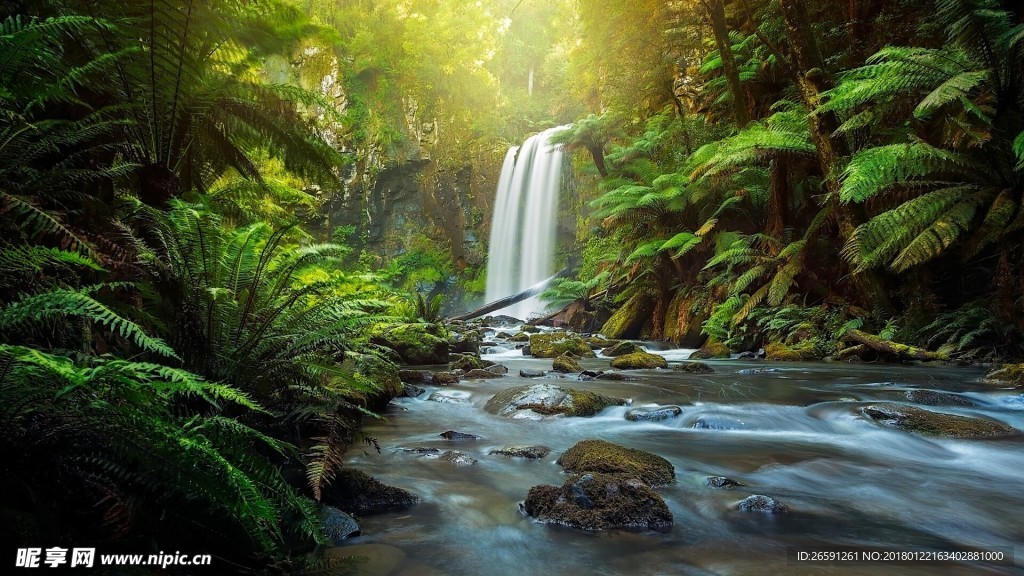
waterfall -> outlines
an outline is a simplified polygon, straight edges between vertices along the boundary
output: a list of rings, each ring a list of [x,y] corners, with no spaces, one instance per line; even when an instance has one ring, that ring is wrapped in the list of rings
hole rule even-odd
[[[490,236],[486,293],[485,301],[489,302],[518,293],[549,277],[552,273],[556,223],[563,157],[562,147],[549,142],[551,136],[567,127],[561,125],[530,137],[520,148],[512,147],[506,155],[499,180]],[[536,296],[510,306],[499,312],[523,319],[544,309]]]

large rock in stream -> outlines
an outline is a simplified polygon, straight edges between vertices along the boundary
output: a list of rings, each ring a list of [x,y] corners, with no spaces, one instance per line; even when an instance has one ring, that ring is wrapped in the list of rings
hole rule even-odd
[[[578,335],[564,332],[552,332],[548,333],[540,333],[531,335],[529,343],[530,354],[538,358],[554,358],[567,353],[580,358],[590,358],[596,356],[586,341]]]
[[[485,410],[500,416],[516,418],[529,418],[533,415],[546,416],[560,415],[571,416],[592,416],[608,406],[627,404],[625,399],[606,396],[587,390],[575,389],[565,389],[547,382],[509,388],[494,395],[485,405]]]
[[[406,490],[384,484],[364,472],[350,468],[344,468],[336,473],[334,480],[323,492],[322,502],[346,512],[358,515],[364,515],[402,509],[419,502],[419,498]]]
[[[409,323],[405,324],[379,324],[370,329],[370,339],[371,343],[386,347],[396,352],[406,364],[417,365],[444,364],[448,362],[449,348],[448,336],[444,327],[436,324],[420,323]]]
[[[670,463],[657,455],[599,440],[587,440],[578,443],[563,454],[558,461],[571,476],[561,486],[541,485],[531,488],[521,506],[525,513],[541,522],[557,524],[590,531],[609,529],[632,529],[662,531],[669,531],[673,523],[672,515],[663,499],[651,487],[674,481],[674,469]]]
[[[611,362],[611,367],[618,369],[643,369],[668,368],[668,363],[664,357],[656,354],[652,354],[645,351],[640,351],[622,355],[614,358]]]
[[[889,403],[867,405],[862,412],[871,419],[904,431],[958,438],[992,438],[1012,436],[1019,433],[1015,428],[998,421],[985,418],[964,416],[930,411],[912,406]]]

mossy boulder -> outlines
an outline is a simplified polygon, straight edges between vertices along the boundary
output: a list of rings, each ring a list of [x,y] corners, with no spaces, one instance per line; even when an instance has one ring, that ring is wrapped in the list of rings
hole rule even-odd
[[[862,412],[871,419],[901,430],[923,434],[959,438],[991,438],[1013,436],[1019,433],[1016,429],[1001,422],[984,418],[941,413],[910,406],[890,403],[868,405]]]
[[[603,326],[599,332],[608,338],[616,339],[627,338],[639,338],[644,328],[651,320],[654,309],[654,299],[645,293],[637,293],[616,310]]]
[[[635,343],[627,341],[624,341],[605,348],[601,352],[603,356],[615,357],[638,352],[644,352],[643,348]]]
[[[776,342],[765,345],[765,351],[766,359],[774,361],[790,361],[813,360],[817,358],[817,354],[810,342],[805,342],[791,346],[780,342]]]
[[[731,354],[729,348],[717,341],[713,340],[708,340],[703,347],[694,352],[690,357],[691,360],[722,358],[729,358]]]
[[[592,348],[601,349],[613,346],[618,343],[616,341],[607,339],[599,336],[591,336],[584,338],[587,342]]]
[[[379,324],[370,329],[370,342],[390,349],[397,353],[405,364],[418,365],[447,363],[449,351],[448,335],[446,329],[440,325],[425,323],[409,323],[405,324]]]
[[[523,332],[531,334],[540,333],[541,329],[534,325],[529,324],[525,324],[519,329]]]
[[[531,334],[526,332],[520,332],[508,338],[511,342],[529,342]]]
[[[667,532],[672,528],[673,517],[664,500],[653,490],[639,479],[620,474],[605,474],[596,472],[571,476],[561,487],[547,485],[533,486],[521,506],[525,513],[541,522],[566,526],[587,531],[596,531],[610,529],[628,529]]]
[[[637,478],[649,486],[658,486],[668,484],[675,480],[674,466],[665,459],[649,452],[625,447],[602,440],[584,440],[576,444],[562,454],[557,463],[564,467],[567,472],[579,473],[590,472],[624,475]]]
[[[536,358],[553,358],[568,353],[581,358],[595,357],[595,355],[585,340],[581,337],[575,334],[560,332],[532,334],[529,343],[530,353]]]
[[[371,391],[364,393],[364,403],[367,408],[374,411],[380,411],[394,398],[404,394],[404,388],[399,369],[397,365],[385,359],[373,354],[363,354],[348,352],[341,367],[359,381],[367,384]]]
[[[652,354],[644,351],[640,351],[615,357],[611,362],[611,367],[618,369],[641,369],[668,368],[668,363],[664,357],[656,354]]]
[[[578,373],[582,371],[582,368],[574,356],[567,354],[563,354],[553,359],[553,371],[561,373]]]
[[[1018,364],[1007,364],[986,374],[982,381],[986,383],[1009,387],[1024,388],[1024,363]]]
[[[697,361],[685,361],[673,367],[673,371],[678,372],[694,374],[703,374],[714,373],[714,369],[706,363]]]
[[[336,473],[333,482],[323,492],[321,502],[352,514],[364,515],[408,508],[419,501],[418,497],[403,489],[383,484],[368,474],[352,468],[343,468]]]
[[[570,416],[591,416],[612,405],[624,405],[627,400],[601,395],[587,390],[575,389],[565,389],[546,382],[508,388],[494,395],[485,405],[485,410],[497,415],[514,418],[523,418],[529,416],[528,412],[543,416],[561,415]]]
[[[477,369],[483,369],[493,363],[482,360],[478,355],[457,353],[449,355],[449,362],[452,369],[460,369],[466,371]]]
[[[449,338],[449,347],[452,352],[475,354],[479,354],[482,340],[480,333],[475,330],[467,330],[463,332],[451,332]]]

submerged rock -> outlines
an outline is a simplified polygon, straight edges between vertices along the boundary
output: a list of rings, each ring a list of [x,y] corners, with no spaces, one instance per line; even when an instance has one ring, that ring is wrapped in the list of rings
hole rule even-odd
[[[671,529],[673,522],[671,513],[661,496],[639,479],[620,474],[606,474],[594,472],[570,477],[561,487],[542,485],[531,488],[521,506],[525,513],[541,522],[561,525],[588,531],[611,529],[632,529],[665,532]]]
[[[519,375],[524,378],[533,378],[544,377],[546,374],[546,372],[542,370],[524,369],[519,370]]]
[[[691,426],[695,429],[720,430],[741,430],[747,427],[744,422],[731,417],[713,414],[706,414],[697,417]]]
[[[709,365],[703,362],[695,361],[685,361],[673,367],[673,371],[686,373],[701,374],[714,373],[714,369]]]
[[[786,513],[790,511],[790,507],[770,497],[762,495],[752,495],[737,503],[736,508],[741,511],[748,512],[755,512],[775,514],[778,513]]]
[[[674,466],[663,458],[645,451],[625,447],[602,440],[584,440],[576,444],[560,456],[557,462],[569,472],[583,473],[588,472],[596,472],[614,474],[623,474],[638,478],[646,484],[652,486],[664,485],[675,481]]]
[[[611,367],[619,369],[642,369],[667,368],[668,364],[666,360],[663,356],[642,351],[615,357],[611,362]]]
[[[349,513],[364,515],[402,509],[409,507],[418,502],[419,498],[406,490],[381,483],[369,475],[351,468],[343,468],[337,472],[331,485],[324,489],[321,502]]]
[[[437,448],[431,447],[415,447],[411,448],[403,448],[402,451],[421,455],[432,456],[430,455],[437,456],[441,455],[441,450]]]
[[[574,356],[567,354],[563,354],[553,359],[553,371],[561,373],[578,373],[582,371],[582,368]]]
[[[520,412],[529,411],[542,415],[591,416],[608,406],[626,404],[624,399],[605,396],[587,390],[573,389],[565,389],[546,382],[509,388],[494,395],[485,405],[486,410],[497,415],[509,417],[518,417]]]
[[[448,440],[458,441],[459,440],[478,440],[482,438],[479,436],[467,433],[459,432],[452,430],[448,430],[438,435]]]
[[[781,369],[768,367],[761,367],[759,368],[751,368],[739,370],[736,374],[745,375],[750,375],[771,374],[780,373],[783,371]]]
[[[710,476],[706,478],[705,483],[708,487],[714,488],[725,489],[740,486],[744,486],[744,484],[723,476]]]
[[[625,414],[625,419],[632,421],[660,421],[676,417],[682,414],[682,409],[678,406],[670,405],[668,406],[635,408],[628,410]]]
[[[642,347],[632,342],[624,341],[605,348],[601,352],[602,355],[612,357],[616,357],[628,354],[645,351]]]
[[[476,464],[478,461],[470,455],[460,451],[449,450],[440,455],[439,459],[442,461],[446,461],[458,466],[464,466]]]
[[[405,396],[411,398],[415,398],[425,393],[425,389],[410,383],[405,383],[403,386],[403,392]]]
[[[518,457],[528,459],[540,459],[545,457],[551,452],[550,448],[543,446],[507,446],[501,449],[493,450],[489,453],[510,457]]]
[[[497,378],[503,375],[484,369],[472,369],[463,375],[463,378],[468,380],[471,379],[484,379]]]
[[[559,332],[541,333],[531,335],[529,343],[529,354],[539,358],[554,358],[568,352],[580,358],[596,357],[594,353],[583,338],[575,334]]]
[[[427,399],[429,401],[441,403],[463,404],[469,402],[469,394],[461,391],[435,391],[430,394]]]
[[[901,430],[926,434],[960,438],[991,438],[1012,436],[1019,433],[1016,429],[1001,422],[985,418],[964,416],[935,412],[911,406],[888,403],[870,405],[864,408],[863,413],[871,419]]]
[[[609,371],[605,371],[597,374],[595,378],[598,380],[625,381],[635,381],[640,380],[640,378],[623,372]]]
[[[905,396],[908,401],[918,404],[933,406],[964,406],[966,407],[977,406],[977,403],[961,395],[933,390],[922,390],[917,389],[905,391]]]

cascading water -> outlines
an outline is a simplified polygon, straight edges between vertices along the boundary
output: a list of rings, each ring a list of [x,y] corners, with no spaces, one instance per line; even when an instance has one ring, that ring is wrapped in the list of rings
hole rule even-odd
[[[486,293],[486,301],[491,302],[520,292],[548,278],[552,273],[556,223],[563,158],[562,146],[550,144],[550,137],[567,127],[561,126],[544,131],[529,138],[521,147],[512,147],[506,155],[499,180],[490,237]],[[523,319],[543,309],[539,298],[534,297],[509,306],[499,312]]]

